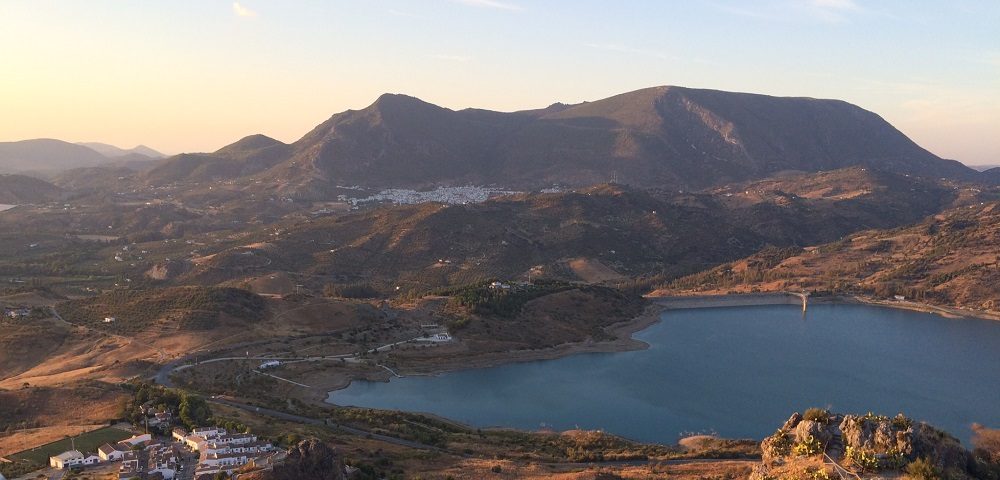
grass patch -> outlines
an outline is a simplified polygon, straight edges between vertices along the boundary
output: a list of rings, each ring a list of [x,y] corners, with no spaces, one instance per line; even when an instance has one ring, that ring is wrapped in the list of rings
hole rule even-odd
[[[97,449],[105,443],[115,443],[132,436],[131,433],[112,427],[106,427],[101,429],[84,433],[74,437],[73,441],[77,450],[86,453],[96,453]],[[48,465],[50,456],[54,456],[69,450],[72,448],[70,439],[66,438],[61,440],[10,455],[6,457],[15,462],[25,462],[36,464],[40,467]]]

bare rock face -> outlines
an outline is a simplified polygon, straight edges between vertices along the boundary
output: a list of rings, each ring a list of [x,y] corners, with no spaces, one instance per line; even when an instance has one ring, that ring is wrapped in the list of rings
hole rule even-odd
[[[846,415],[840,425],[845,446],[853,448],[871,451],[877,454],[886,454],[892,452],[897,452],[910,457],[913,452],[913,445],[912,441],[913,429],[909,420],[904,417],[893,419],[887,417]]]
[[[267,480],[345,480],[344,467],[336,452],[324,443],[316,439],[307,439],[290,449],[284,464],[275,467],[271,475],[267,476]]]
[[[828,444],[833,439],[833,434],[828,425],[820,422],[809,420],[801,420],[794,429],[795,435],[795,439],[797,443],[805,443],[811,437],[824,445]]]
[[[781,428],[781,430],[786,431],[793,431],[802,420],[803,418],[799,412],[794,412],[784,424]]]

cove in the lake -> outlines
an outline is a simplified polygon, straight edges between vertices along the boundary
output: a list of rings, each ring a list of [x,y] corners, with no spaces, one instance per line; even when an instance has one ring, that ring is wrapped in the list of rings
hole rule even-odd
[[[725,437],[761,438],[773,432],[793,412],[816,406],[848,413],[874,412],[893,415],[899,412],[942,428],[968,444],[972,422],[1000,427],[1000,322],[972,319],[948,319],[931,314],[861,305],[812,305],[804,318],[798,306],[769,306],[665,311],[660,322],[633,336],[651,345],[647,350],[598,354],[582,354],[559,359],[445,373],[437,376],[394,378],[388,383],[358,381],[328,396],[329,403],[432,413],[479,427],[499,426],[526,429],[600,429],[644,442],[673,443],[685,432],[713,432]]]

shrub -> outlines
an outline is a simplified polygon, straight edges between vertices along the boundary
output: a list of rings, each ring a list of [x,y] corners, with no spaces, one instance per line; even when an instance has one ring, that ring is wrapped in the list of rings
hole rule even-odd
[[[795,445],[793,449],[794,454],[798,456],[810,456],[815,455],[823,451],[823,447],[821,443],[811,435],[806,440]]]
[[[808,408],[803,415],[803,420],[809,420],[814,421],[825,424],[829,422],[830,416],[829,412],[827,410],[818,408]]]
[[[495,465],[491,467],[491,471],[494,473],[501,473],[502,471],[502,467],[499,465]]]
[[[892,419],[892,426],[900,430],[906,430],[912,426],[912,420],[907,417],[900,412],[897,416]]]
[[[920,458],[910,463],[906,468],[906,472],[909,477],[914,480],[938,480],[942,478],[940,472],[934,464],[928,458]]]
[[[814,480],[831,480],[831,478],[827,471],[823,468],[814,468],[810,467],[805,469],[804,474],[804,478]]]
[[[778,429],[772,436],[772,447],[775,454],[781,456],[786,456],[791,452],[792,446],[792,442],[784,430]]]
[[[846,455],[853,463],[864,471],[874,471],[878,470],[879,464],[879,460],[877,456],[873,451],[866,449],[847,446]]]

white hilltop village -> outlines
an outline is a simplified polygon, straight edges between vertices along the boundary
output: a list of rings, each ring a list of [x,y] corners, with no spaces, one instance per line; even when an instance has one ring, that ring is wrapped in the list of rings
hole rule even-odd
[[[346,195],[339,195],[338,200],[348,203],[354,208],[371,203],[390,203],[400,205],[433,202],[455,205],[482,203],[492,198],[518,194],[523,192],[493,187],[469,185],[454,187],[438,187],[432,190],[420,191],[409,189],[385,189],[375,194],[365,197],[353,197]],[[559,187],[552,187],[541,190],[541,193],[554,193],[562,191]],[[363,190],[362,187],[337,187],[353,190]]]

